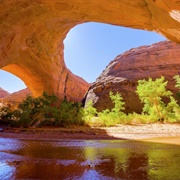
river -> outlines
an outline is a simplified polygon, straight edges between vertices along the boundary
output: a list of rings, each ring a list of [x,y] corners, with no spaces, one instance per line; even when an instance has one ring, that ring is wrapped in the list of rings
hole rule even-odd
[[[0,180],[27,179],[44,179],[75,180],[111,180],[115,179],[124,180],[180,180],[180,146],[160,143],[146,142],[126,140],[48,140],[22,140],[7,138],[0,138]]]

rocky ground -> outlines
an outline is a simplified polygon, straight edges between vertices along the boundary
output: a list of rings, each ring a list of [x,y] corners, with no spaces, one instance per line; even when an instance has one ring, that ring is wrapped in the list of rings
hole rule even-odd
[[[164,142],[174,144],[180,144],[180,124],[148,124],[146,125],[118,125],[115,127],[105,127],[97,128],[84,127],[58,128],[27,128],[29,129],[23,128],[20,129],[16,128],[11,128],[3,127],[5,128],[0,128],[0,137],[8,138],[27,139],[47,139],[45,140],[52,139],[59,139],[63,140],[70,139],[75,140],[73,139],[88,140],[94,140],[109,139],[114,140],[112,139],[135,140],[144,140],[149,141]]]

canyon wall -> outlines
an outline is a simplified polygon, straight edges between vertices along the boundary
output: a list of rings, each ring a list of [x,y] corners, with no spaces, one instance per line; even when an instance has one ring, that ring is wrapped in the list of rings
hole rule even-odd
[[[7,91],[1,88],[0,89],[0,101],[1,103],[1,98],[3,98],[11,94]]]
[[[100,111],[104,109],[112,109],[113,105],[109,97],[109,92],[120,92],[126,104],[126,113],[131,112],[136,112],[141,113],[143,105],[140,102],[139,98],[135,92],[137,85],[137,81],[140,79],[148,79],[150,76],[154,79],[163,76],[168,80],[168,84],[167,88],[175,94],[179,91],[175,88],[175,84],[174,75],[180,74],[180,45],[169,41],[164,41],[148,46],[143,46],[136,48],[130,50],[118,56],[111,62],[97,79],[96,82],[92,84],[86,96],[86,104],[90,99],[96,108]]]
[[[0,68],[15,75],[25,82],[25,83],[35,97],[39,96],[45,91],[50,94],[55,94],[62,98],[65,96],[73,100],[81,100],[90,85],[82,79],[76,76],[69,71],[64,62],[63,48],[64,49],[63,41],[70,29],[79,24],[89,22],[98,22],[127,27],[152,31],[159,33],[175,42],[180,43],[180,1],[176,0],[136,0],[132,1],[122,0],[94,0],[90,1],[78,0],[21,0],[0,0]]]

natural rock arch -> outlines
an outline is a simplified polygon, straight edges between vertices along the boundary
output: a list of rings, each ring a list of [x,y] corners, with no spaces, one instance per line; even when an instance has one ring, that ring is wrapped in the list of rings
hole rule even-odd
[[[177,0],[137,0],[133,1],[121,0],[100,0],[96,1],[72,0],[55,0],[51,1],[47,0],[28,0],[24,1],[20,0],[13,0],[4,1],[0,1],[0,68],[12,73],[21,78],[30,89],[35,96],[40,96],[44,90],[50,94],[54,93],[60,97],[67,96],[73,99],[81,99],[83,96],[89,85],[82,79],[76,76],[69,71],[65,65],[63,55],[63,41],[70,29],[78,24],[88,22],[99,22],[134,28],[154,31],[165,36],[173,41],[180,43],[180,2]]]

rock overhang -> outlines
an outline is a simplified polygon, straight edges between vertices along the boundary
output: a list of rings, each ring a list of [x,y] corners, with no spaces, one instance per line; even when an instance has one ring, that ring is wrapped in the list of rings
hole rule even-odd
[[[157,32],[162,35],[175,42],[180,43],[180,3],[176,0],[137,0],[133,1],[121,0],[116,1],[106,0],[90,1],[86,2],[82,0],[56,0],[52,1],[46,0],[28,0],[24,1],[20,0],[10,0],[6,1],[0,1],[0,68],[5,70],[17,76],[25,82],[35,96],[39,96],[45,91],[51,94],[55,94],[61,97],[68,96],[70,99],[79,100],[83,97],[89,86],[89,84],[82,79],[76,76],[69,71],[64,62],[63,48],[64,49],[63,41],[71,28],[79,24],[87,22],[99,22],[121,26]]]

